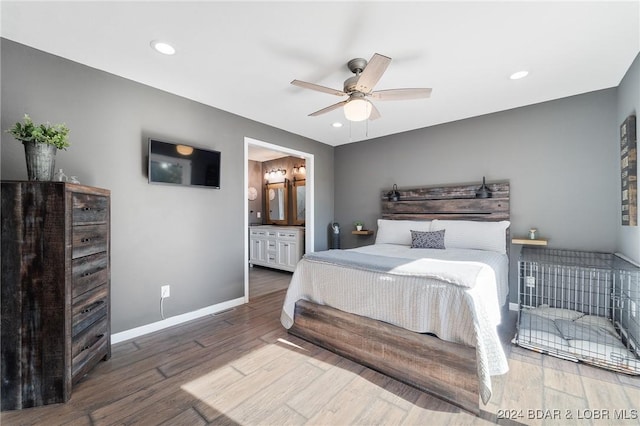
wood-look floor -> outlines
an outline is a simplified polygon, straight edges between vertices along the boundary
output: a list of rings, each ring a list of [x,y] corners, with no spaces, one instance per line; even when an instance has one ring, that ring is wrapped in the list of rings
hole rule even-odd
[[[258,266],[249,267],[249,279],[250,283],[249,288],[249,292],[250,300],[263,295],[275,292],[275,291],[287,289],[292,275],[292,272]]]
[[[535,353],[509,344],[515,326],[501,333],[511,369],[508,374],[493,378],[494,396],[488,405],[482,407],[481,417],[475,417],[433,397],[287,334],[278,320],[289,274],[253,268],[250,281],[264,284],[250,303],[222,313],[114,345],[112,359],[100,364],[76,386],[69,403],[1,413],[1,425],[103,425],[114,424],[169,425],[286,425],[291,424],[336,425],[399,425],[544,424],[557,425],[574,424],[639,424],[640,396],[640,379]],[[273,283],[274,292],[268,292],[268,281]],[[505,414],[512,419],[499,419],[497,414]],[[627,417],[616,421],[616,416]]]

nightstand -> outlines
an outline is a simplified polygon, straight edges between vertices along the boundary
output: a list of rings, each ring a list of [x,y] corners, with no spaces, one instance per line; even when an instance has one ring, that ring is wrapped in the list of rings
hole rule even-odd
[[[517,237],[512,239],[512,244],[516,244],[534,246],[547,246],[548,242],[548,240],[543,238],[529,239],[531,238],[521,237]]]
[[[355,230],[351,232],[353,233],[351,234],[356,235],[373,235],[374,231],[372,230],[361,230],[359,231]]]

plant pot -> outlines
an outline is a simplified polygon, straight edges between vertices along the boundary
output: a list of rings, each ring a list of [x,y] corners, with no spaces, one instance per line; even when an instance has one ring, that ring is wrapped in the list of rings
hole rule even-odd
[[[52,181],[54,176],[55,166],[55,157],[57,149],[55,146],[47,144],[30,141],[23,142],[25,150],[28,180],[33,181]]]
[[[357,225],[356,228],[357,231],[361,231],[362,229],[362,225]]]

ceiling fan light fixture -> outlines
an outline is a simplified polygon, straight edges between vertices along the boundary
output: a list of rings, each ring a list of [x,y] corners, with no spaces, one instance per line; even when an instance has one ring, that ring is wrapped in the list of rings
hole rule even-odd
[[[367,100],[361,98],[357,98],[351,100],[345,104],[343,108],[345,116],[347,120],[356,122],[361,121],[367,120],[371,114],[372,108],[372,104]]]
[[[332,127],[336,128],[340,128],[344,125],[340,122],[334,122],[333,124],[332,122]]]
[[[342,97],[346,96],[350,97],[307,115],[314,117],[342,108],[348,121],[354,122],[379,119],[381,115],[378,109],[365,97],[369,96],[377,101],[384,100],[398,100],[421,99],[430,97],[432,88],[403,88],[374,91],[375,86],[384,73],[392,59],[386,56],[375,53],[369,61],[361,58],[355,58],[348,62],[347,66],[355,75],[348,78],[344,81],[343,90],[339,90],[324,86],[299,80],[293,80],[291,84],[303,88]],[[334,128],[342,127],[339,123],[333,123]]]

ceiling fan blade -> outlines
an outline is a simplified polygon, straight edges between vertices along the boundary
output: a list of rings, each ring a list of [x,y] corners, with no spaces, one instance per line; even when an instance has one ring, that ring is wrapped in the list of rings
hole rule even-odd
[[[370,93],[379,80],[382,76],[391,61],[391,58],[375,53],[360,75],[356,85],[356,90],[365,93]]]
[[[324,114],[341,107],[347,103],[349,101],[343,101],[337,103],[330,106],[309,114],[309,116],[316,116]]]
[[[372,92],[369,96],[372,98],[379,100],[407,100],[414,99],[429,98],[431,94],[432,90],[431,88],[404,88],[402,89],[395,89],[383,90]]]
[[[370,116],[369,115],[369,120],[375,120],[381,117],[381,115],[379,111],[373,103],[371,103],[372,108]]]
[[[298,80],[294,80],[290,83],[296,86],[321,92],[330,94],[338,96],[343,96],[347,94],[342,91],[311,83]]]

